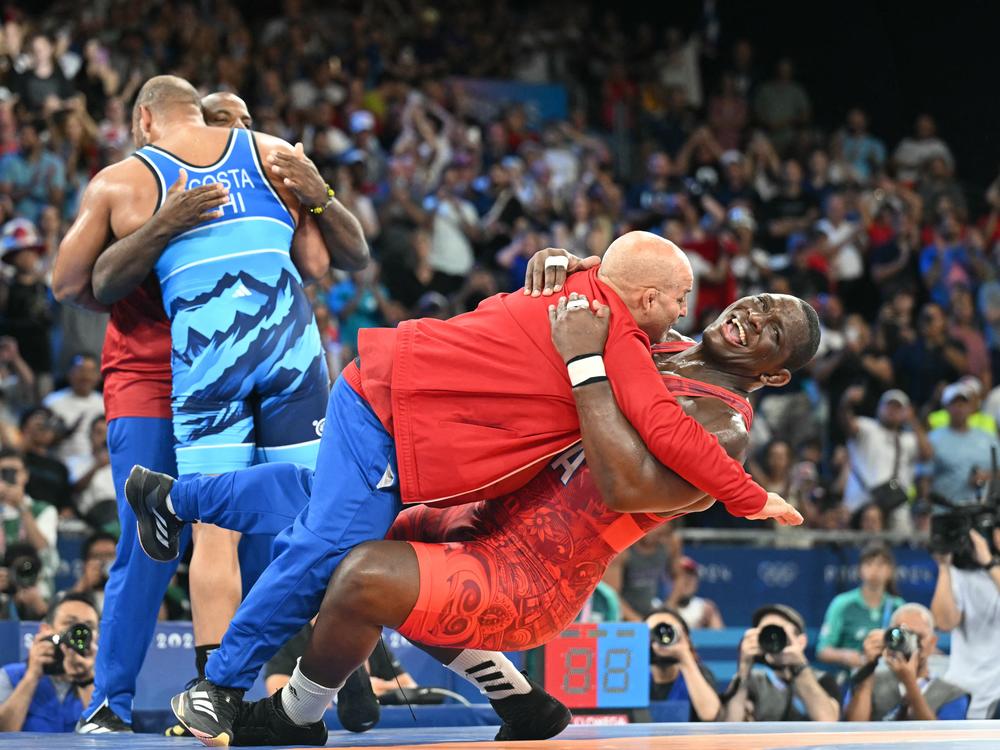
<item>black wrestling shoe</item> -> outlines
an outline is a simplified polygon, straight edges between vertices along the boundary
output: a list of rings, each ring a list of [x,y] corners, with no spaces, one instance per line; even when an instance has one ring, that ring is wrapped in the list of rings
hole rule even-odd
[[[363,665],[350,675],[341,689],[337,692],[337,715],[343,727],[349,731],[359,733],[367,731],[375,727],[380,719],[380,705],[373,691],[369,675]]]
[[[171,561],[179,557],[180,535],[185,523],[168,509],[166,501],[175,480],[167,475],[151,471],[143,467],[135,465],[125,483],[125,495],[136,517],[140,544],[145,553],[154,560],[162,562]]]
[[[322,720],[302,727],[292,722],[283,708],[281,698],[284,687],[271,696],[251,703],[241,701],[233,726],[234,733],[231,745],[238,746],[296,745],[325,746],[328,735],[328,729]]]
[[[123,720],[105,704],[88,719],[80,718],[75,727],[75,733],[86,734],[133,733],[132,727]]]
[[[233,725],[245,691],[240,689],[226,688],[215,685],[207,679],[201,679],[190,688],[171,699],[171,707],[178,720],[198,739],[205,745],[211,747],[224,747],[231,745],[234,735]]]
[[[529,693],[511,696],[496,700],[490,699],[490,703],[503,722],[494,740],[501,741],[545,740],[559,734],[572,721],[572,714],[568,708],[549,694],[540,686],[530,679],[522,671],[532,688]]]

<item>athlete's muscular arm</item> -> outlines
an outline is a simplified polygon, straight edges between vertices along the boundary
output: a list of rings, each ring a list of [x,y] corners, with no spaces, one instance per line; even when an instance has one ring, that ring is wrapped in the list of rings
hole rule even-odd
[[[114,187],[105,169],[89,183],[82,197],[77,217],[60,244],[52,273],[52,287],[55,298],[60,302],[99,312],[107,311],[107,307],[95,298],[92,288],[92,272],[97,258],[106,245],[111,233],[111,203]]]
[[[147,278],[165,247],[174,236],[203,222],[221,216],[220,207],[229,201],[229,193],[222,184],[213,183],[186,190],[187,172],[181,169],[177,180],[170,188],[160,209],[140,228],[115,242],[100,254],[94,265],[92,277],[93,293],[99,302],[109,305],[125,297]]]
[[[691,505],[705,497],[705,493],[687,482],[658,461],[620,410],[609,380],[573,388],[580,423],[584,450],[591,473],[608,507],[621,512],[679,513],[689,510]],[[564,300],[549,312],[556,349],[563,354],[579,345],[569,342],[571,337],[581,332],[587,340],[602,343],[601,328],[606,332],[608,309],[602,305],[594,316],[584,311],[566,311]],[[741,458],[746,448],[746,434],[735,425],[731,412],[722,405],[711,402],[698,402],[685,408],[709,430],[716,435],[730,456]],[[568,316],[574,316],[572,329],[565,325]]]
[[[361,224],[355,216],[336,198],[329,198],[324,180],[312,161],[305,155],[301,143],[297,143],[293,151],[275,150],[268,157],[268,167],[271,175],[293,193],[304,208],[326,206],[325,210],[317,216],[303,213],[305,223],[315,223],[321,236],[322,246],[326,250],[322,260],[342,270],[359,270],[367,265],[370,255]],[[315,268],[317,246],[313,243],[303,243],[297,250],[303,256],[295,261],[297,266],[300,261]]]

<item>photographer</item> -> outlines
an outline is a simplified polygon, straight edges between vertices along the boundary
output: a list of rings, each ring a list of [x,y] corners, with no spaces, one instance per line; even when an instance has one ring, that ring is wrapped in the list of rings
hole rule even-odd
[[[90,597],[82,594],[68,594],[53,607],[48,617],[40,624],[38,633],[30,649],[27,660],[6,665],[0,669],[0,731],[12,732],[25,731],[51,733],[72,732],[85,705],[90,701],[93,690],[94,662],[97,641],[98,613]]]
[[[29,479],[25,463],[20,454],[12,449],[0,449],[0,540],[5,551],[15,543],[22,542],[30,546],[43,563],[43,583],[50,595],[49,582],[58,562],[56,547],[58,518],[55,508],[30,496],[26,490]]]
[[[840,692],[832,675],[818,672],[809,667],[805,654],[807,640],[804,621],[798,612],[786,605],[774,604],[759,608],[752,618],[753,627],[746,632],[740,646],[738,671],[723,698],[722,721],[837,721],[840,713]],[[764,666],[751,669],[755,662]]]
[[[953,631],[949,664],[944,679],[968,692],[971,698],[967,719],[1000,718],[1000,605],[1000,528],[993,528],[990,542],[974,530],[968,531],[972,550],[960,550],[954,553],[935,552],[934,558],[938,566],[938,578],[931,605],[931,609],[939,629],[946,632]]]
[[[932,612],[922,605],[908,602],[895,611],[887,630],[872,630],[864,640],[864,656],[867,664],[856,673],[846,696],[845,719],[851,721],[918,720],[955,720],[964,718],[970,700],[962,690],[942,680],[930,678],[928,663],[937,643]],[[885,668],[875,668],[881,660]]]
[[[99,608],[103,608],[104,587],[107,583],[111,566],[115,560],[117,539],[112,535],[105,532],[97,532],[88,538],[84,544],[82,555],[82,571],[80,577],[70,591],[76,593],[85,593],[91,596]]]
[[[816,647],[817,660],[851,669],[858,669],[868,662],[862,648],[865,640],[873,628],[883,629],[887,627],[895,610],[903,604],[903,600],[895,593],[895,559],[891,549],[884,542],[870,542],[861,552],[859,564],[860,587],[835,596],[827,610]]]
[[[689,721],[716,721],[721,709],[721,703],[716,691],[714,676],[699,660],[690,639],[690,630],[678,611],[668,608],[662,608],[653,612],[646,620],[650,630],[651,648],[650,659],[651,667],[650,700],[655,701],[686,701],[690,707]]]

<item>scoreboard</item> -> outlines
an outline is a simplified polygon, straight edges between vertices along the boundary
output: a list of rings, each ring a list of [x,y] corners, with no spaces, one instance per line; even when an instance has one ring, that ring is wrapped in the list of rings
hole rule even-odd
[[[638,708],[649,706],[650,661],[649,631],[645,623],[608,622],[599,624],[579,624],[572,626],[544,647],[544,689],[568,707],[577,709]]]

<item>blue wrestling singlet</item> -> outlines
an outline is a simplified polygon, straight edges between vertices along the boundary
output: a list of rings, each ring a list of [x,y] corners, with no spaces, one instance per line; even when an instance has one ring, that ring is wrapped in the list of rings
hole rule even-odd
[[[312,310],[289,252],[295,228],[292,216],[266,178],[252,131],[233,129],[222,157],[211,166],[197,167],[152,144],[134,154],[152,171],[159,185],[159,208],[182,167],[188,173],[187,188],[218,182],[229,188],[230,201],[222,207],[222,216],[199,225],[171,239],[155,266],[165,309],[171,322],[173,387],[172,392],[173,423],[179,474],[218,473],[244,468],[256,462],[289,461],[314,468],[329,389],[328,372]]]

